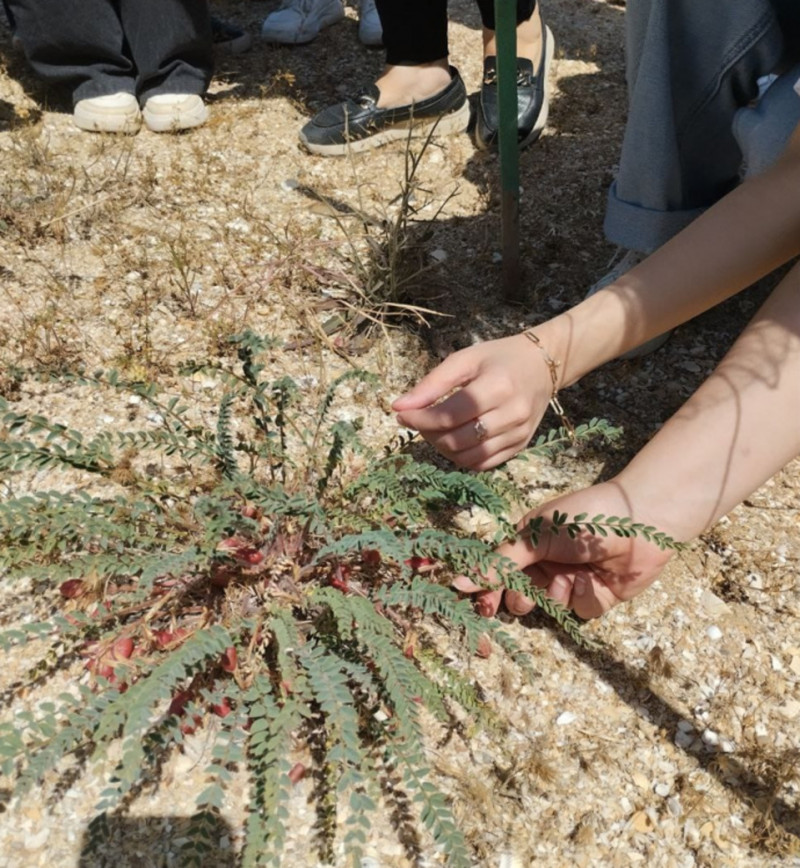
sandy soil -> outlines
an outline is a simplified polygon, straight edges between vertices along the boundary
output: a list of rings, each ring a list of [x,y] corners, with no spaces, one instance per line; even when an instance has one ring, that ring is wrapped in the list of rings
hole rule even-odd
[[[426,270],[409,281],[409,301],[437,312],[427,328],[407,318],[371,335],[330,330],[332,298],[365,308],[363,289],[381,273],[381,227],[395,218],[407,157],[401,144],[348,159],[312,158],[299,149],[296,133],[307,116],[376,77],[383,55],[357,44],[354,11],[312,45],[294,49],[257,45],[245,56],[222,58],[210,93],[211,123],[187,135],[119,138],[86,134],[72,127],[68,97],[33,80],[0,26],[0,394],[23,410],[37,410],[83,430],[149,420],[128,405],[36,378],[34,370],[111,367],[174,387],[180,361],[224,354],[224,337],[247,326],[285,341],[274,364],[318,389],[352,364],[378,372],[382,386],[359,406],[369,436],[382,443],[396,432],[388,401],[451,350],[539,321],[579,300],[613,254],[601,234],[605,192],[613,174],[625,115],[623,3],[606,0],[551,0],[543,9],[558,42],[550,123],[544,136],[522,159],[521,240],[524,303],[505,304],[500,290],[498,163],[462,136],[432,142],[418,168],[413,245],[403,262]],[[504,670],[499,654],[472,666],[488,697],[513,722],[511,738],[499,745],[487,735],[441,745],[431,724],[431,760],[475,851],[475,865],[743,866],[800,865],[800,465],[796,461],[677,558],[648,593],[585,629],[604,644],[598,653],[578,652],[537,616],[508,627],[535,658],[535,679],[526,685]],[[626,430],[621,443],[600,454],[591,450],[529,467],[517,477],[532,503],[614,473],[702,381],[763,298],[768,282],[679,330],[665,348],[644,360],[610,364],[564,394],[565,409],[577,421],[599,416]],[[81,865],[82,831],[93,816],[102,770],[90,770],[57,799],[47,790],[18,804],[0,784],[0,866]],[[171,766],[161,790],[141,798],[117,825],[120,844],[107,858],[119,866],[172,865],[174,842],[201,786],[204,743],[200,740]],[[452,0],[451,53],[473,95],[478,88],[480,39],[478,13],[469,0]],[[313,814],[304,783],[298,787],[286,866],[316,864],[307,836]],[[30,617],[37,603],[0,578],[0,628]],[[375,866],[407,865],[407,855],[384,818],[371,840]],[[238,778],[225,804],[226,841],[232,853],[240,842],[245,781]],[[214,5],[254,33],[274,3],[232,1]],[[22,690],[0,714],[14,714],[47,698],[40,690]],[[14,682],[25,667],[18,655],[3,659],[0,689]],[[70,486],[75,480],[42,475],[12,484]],[[203,413],[203,382],[190,392]],[[365,225],[377,240],[372,246],[361,241]]]

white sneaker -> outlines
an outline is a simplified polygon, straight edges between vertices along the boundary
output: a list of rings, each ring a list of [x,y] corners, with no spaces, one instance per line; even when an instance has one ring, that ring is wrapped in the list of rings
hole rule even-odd
[[[262,25],[262,37],[267,41],[286,44],[300,44],[309,42],[316,38],[323,29],[343,19],[345,15],[343,3],[339,0],[284,0],[280,8],[267,16]]]
[[[74,107],[73,118],[75,124],[82,130],[132,134],[138,131],[142,118],[137,100],[134,94],[127,92],[120,92],[112,94],[79,100]]]
[[[358,36],[362,44],[372,47],[377,47],[382,45],[383,41],[382,26],[375,4],[374,0],[361,0],[359,12],[359,19]]]
[[[633,250],[624,251],[621,247],[609,263],[610,270],[593,285],[586,294],[587,298],[608,286],[641,262],[646,258],[648,254]],[[627,360],[635,359],[649,354],[655,351],[665,344],[671,336],[672,330],[651,339],[643,344],[623,354],[619,358]]]
[[[147,99],[142,113],[145,123],[150,130],[156,132],[174,132],[199,126],[208,119],[208,110],[200,96],[195,94],[158,94]]]

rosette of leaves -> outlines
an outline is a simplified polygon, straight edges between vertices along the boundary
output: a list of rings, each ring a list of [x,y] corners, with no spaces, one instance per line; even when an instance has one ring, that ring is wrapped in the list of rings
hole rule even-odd
[[[198,817],[207,819],[220,810],[233,768],[245,766],[251,779],[243,865],[280,864],[291,787],[307,770],[290,759],[298,740],[308,742],[317,786],[321,855],[329,859],[338,834],[349,862],[358,865],[377,804],[400,789],[452,866],[470,865],[470,852],[426,761],[420,709],[449,725],[460,714],[483,724],[492,719],[478,684],[444,664],[427,637],[436,624],[443,625],[469,655],[489,640],[522,667],[525,662],[509,636],[448,587],[453,574],[493,569],[506,586],[528,592],[572,637],[580,638],[578,623],[493,552],[495,542],[514,531],[506,519],[513,490],[504,475],[450,472],[411,458],[402,440],[378,455],[363,446],[357,421],[335,420],[332,409],[345,383],[372,383],[370,375],[351,371],[334,382],[312,413],[300,405],[297,384],[268,370],[270,341],[248,333],[233,338],[238,364],[189,364],[185,372],[215,376],[221,390],[214,426],[200,424],[188,405],[150,385],[126,382],[116,373],[71,377],[71,382],[138,395],[161,419],[155,430],[109,431],[87,436],[41,416],[18,413],[7,403],[0,404],[0,469],[11,478],[27,468],[69,468],[86,474],[93,486],[68,493],[44,490],[0,501],[0,569],[10,582],[24,578],[52,604],[53,616],[0,633],[0,647],[10,654],[34,637],[47,648],[5,698],[83,660],[84,675],[61,696],[0,726],[0,761],[18,796],[59,768],[66,757],[81,761],[120,745],[120,757],[89,830],[98,844],[109,812],[122,811],[143,786],[156,782],[165,759],[196,730],[205,730],[213,742],[206,789],[197,796]],[[498,538],[485,542],[454,531],[447,520],[454,507],[479,506],[497,518]],[[206,864],[214,822],[197,822],[187,839],[181,864]],[[536,448],[549,453],[568,440],[564,431],[541,438]],[[578,429],[578,436],[609,433],[607,425],[596,420]]]

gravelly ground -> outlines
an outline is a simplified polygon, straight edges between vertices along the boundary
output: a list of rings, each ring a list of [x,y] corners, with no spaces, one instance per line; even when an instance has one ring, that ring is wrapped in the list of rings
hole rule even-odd
[[[32,80],[0,28],[0,320],[0,392],[22,410],[37,409],[85,430],[136,419],[135,407],[36,381],[24,371],[35,366],[117,366],[173,382],[179,360],[218,353],[222,338],[245,324],[299,345],[276,356],[278,365],[316,387],[348,366],[321,335],[320,288],[338,296],[357,265],[343,262],[350,208],[378,220],[391,215],[406,163],[401,145],[346,161],[311,158],[298,149],[295,134],[304,117],[376,75],[382,54],[358,47],[353,20],[328,30],[313,46],[295,49],[257,47],[243,57],[223,59],[212,90],[212,120],[206,128],[172,139],[144,132],[125,141],[74,131],[63,98]],[[796,461],[672,563],[651,591],[586,628],[604,650],[581,653],[558,637],[540,616],[508,627],[535,659],[535,677],[525,685],[506,671],[500,654],[471,664],[489,699],[513,721],[512,736],[500,745],[485,736],[441,745],[431,722],[431,759],[475,850],[476,865],[742,866],[799,865],[800,637],[800,465]],[[499,201],[496,160],[477,152],[467,136],[434,143],[420,165],[420,216],[438,215],[421,244],[422,262],[440,261],[415,288],[417,303],[446,313],[430,330],[401,328],[365,347],[356,363],[379,373],[383,384],[372,400],[360,399],[368,434],[380,443],[395,432],[387,401],[451,349],[539,320],[578,300],[612,254],[601,235],[603,204],[624,122],[622,4],[597,0],[566,0],[543,7],[558,41],[553,107],[546,135],[523,159],[521,221],[526,300],[521,308],[502,304],[498,295]],[[679,331],[665,349],[643,361],[608,365],[563,396],[575,419],[601,416],[625,428],[625,440],[611,451],[516,469],[532,503],[614,471],[695,388],[754,310],[764,289],[745,294]],[[0,866],[81,865],[82,835],[101,789],[101,771],[88,770],[56,799],[47,788],[16,803],[0,785]],[[114,821],[120,836],[105,865],[168,865],[202,782],[203,736],[170,764],[160,789],[137,800],[129,816]],[[451,4],[451,53],[473,94],[479,84],[477,11],[465,0]],[[314,818],[305,781],[297,786],[286,866],[316,864],[307,833]],[[43,604],[0,579],[0,628],[17,623]],[[385,817],[374,826],[373,858],[380,867],[409,864]],[[246,780],[240,777],[230,789],[224,812],[229,853],[239,845]],[[255,32],[272,2],[223,2],[218,8]],[[2,715],[34,707],[79,674],[65,671],[62,683],[18,692]],[[3,658],[0,690],[25,674],[25,655]],[[72,486],[75,479],[42,475],[13,484]],[[203,413],[205,385],[200,380],[188,388]]]

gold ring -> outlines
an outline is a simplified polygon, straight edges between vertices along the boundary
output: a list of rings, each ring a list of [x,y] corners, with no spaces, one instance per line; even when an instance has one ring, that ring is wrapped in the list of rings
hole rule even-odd
[[[488,437],[488,431],[483,423],[479,417],[474,423],[473,428],[477,440],[481,442]]]

